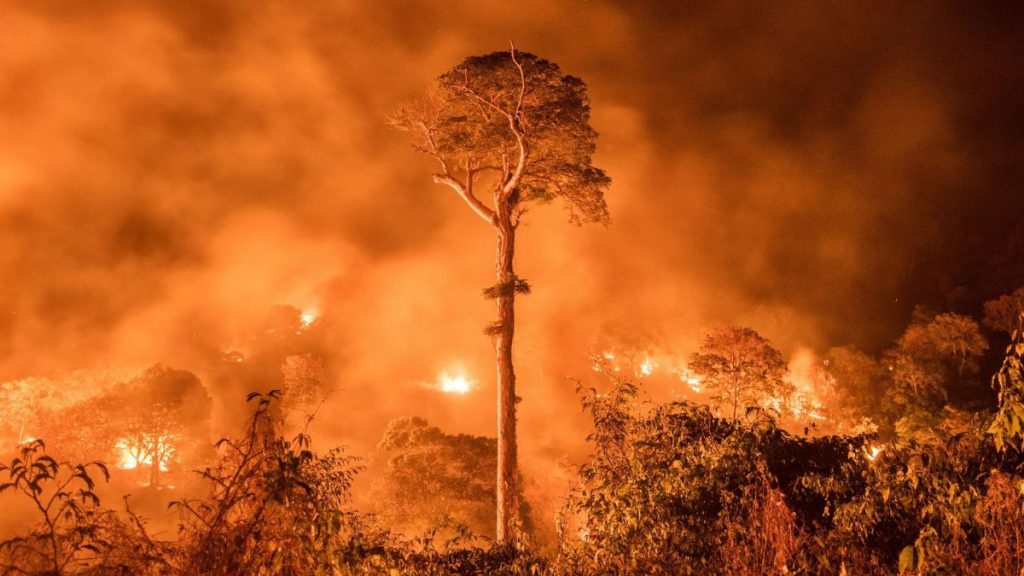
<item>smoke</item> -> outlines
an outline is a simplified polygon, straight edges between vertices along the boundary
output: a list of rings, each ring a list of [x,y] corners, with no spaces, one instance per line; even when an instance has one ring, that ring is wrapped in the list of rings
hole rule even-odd
[[[431,165],[385,125],[386,114],[466,56],[516,46],[551,59],[589,83],[599,143],[596,162],[612,176],[610,227],[571,227],[559,206],[537,207],[521,230],[517,267],[535,290],[519,303],[517,344],[524,454],[549,460],[579,449],[585,424],[569,377],[592,378],[587,354],[609,326],[658,334],[659,346],[683,358],[707,329],[730,322],[753,326],[786,352],[850,343],[877,350],[894,338],[917,301],[966,308],[1024,281],[1020,261],[1003,256],[1013,240],[1020,247],[1022,127],[1019,16],[979,6],[862,6],[802,2],[774,5],[575,1],[565,2],[323,3],[167,2],[3,2],[0,92],[0,379],[79,368],[160,362],[198,373],[209,385],[209,350],[235,350],[277,304],[315,311],[324,320],[324,345],[336,388],[313,432],[362,450],[370,450],[389,418],[415,413],[452,432],[494,434],[493,350],[481,330],[494,313],[479,291],[492,283],[493,234],[450,192],[430,184]],[[452,365],[462,365],[478,385],[466,396],[448,396],[421,385]],[[212,391],[221,403],[241,402],[233,389]]]

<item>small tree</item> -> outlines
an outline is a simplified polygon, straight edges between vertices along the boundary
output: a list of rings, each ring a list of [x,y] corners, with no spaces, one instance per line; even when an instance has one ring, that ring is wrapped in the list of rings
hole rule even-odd
[[[376,450],[386,461],[382,478],[373,486],[379,514],[389,525],[415,531],[428,531],[440,528],[467,528],[475,535],[486,534],[495,521],[495,500],[496,440],[492,438],[459,434],[447,434],[420,417],[394,419],[390,424]]]
[[[114,390],[103,399],[120,436],[121,448],[129,451],[138,465],[149,464],[149,485],[159,487],[161,468],[168,466],[185,447],[206,441],[212,401],[197,377],[191,373],[155,365],[137,378]]]
[[[93,476],[98,472],[109,481],[108,469],[100,461],[82,465],[57,460],[47,454],[43,440],[34,440],[23,445],[19,450],[19,455],[8,464],[0,464],[0,473],[6,473],[6,478],[0,478],[0,494],[9,491],[20,493],[29,499],[38,513],[39,524],[28,536],[15,538],[0,542],[0,552],[4,558],[0,562],[3,573],[42,574],[57,576],[70,573],[78,573],[104,552],[108,545],[101,536],[102,513],[99,499],[94,491],[95,483]]]
[[[750,328],[726,327],[705,336],[698,351],[690,356],[689,367],[715,395],[712,399],[719,405],[731,409],[733,421],[737,420],[739,408],[764,405],[771,398],[784,398],[790,393],[790,386],[783,379],[788,367],[780,352],[773,347],[769,341]]]
[[[920,411],[934,413],[950,402],[969,400],[975,395],[966,393],[977,381],[978,361],[988,346],[976,322],[967,317],[951,313],[932,315],[918,311],[914,320],[897,341],[895,346],[885,353],[883,360],[892,380],[892,385],[886,394],[887,408],[890,418],[895,420],[908,413]]]
[[[440,169],[432,180],[452,189],[497,235],[496,284],[485,291],[485,296],[497,300],[498,320],[485,331],[495,339],[499,402],[498,429],[497,540],[508,539],[516,522],[516,396],[512,354],[515,294],[528,292],[528,284],[514,272],[515,234],[529,205],[561,198],[568,209],[571,223],[609,221],[603,193],[611,181],[604,172],[591,164],[597,135],[589,123],[590,106],[584,81],[563,74],[556,64],[513,48],[509,51],[471,57],[440,77],[424,99],[400,108],[391,118],[393,125],[412,134],[413,148],[435,159]],[[491,205],[477,195],[481,188],[490,189]]]
[[[210,494],[202,500],[185,499],[171,503],[182,515],[174,574],[200,574],[212,576],[238,576],[387,573],[379,565],[376,571],[354,569],[350,564],[369,563],[382,542],[376,535],[372,541],[362,533],[364,517],[350,507],[350,490],[355,474],[360,470],[353,457],[344,455],[339,447],[321,455],[311,450],[309,437],[302,433],[290,440],[277,435],[273,405],[280,397],[275,390],[268,395],[250,394],[249,399],[255,406],[241,439],[223,438],[217,444],[220,456],[214,467],[202,470],[199,475],[209,484]]]
[[[1009,335],[1024,330],[1024,286],[1009,294],[1004,295],[985,303],[983,324],[994,331],[1003,332]]]
[[[327,385],[327,375],[323,359],[313,354],[294,354],[286,357],[281,367],[282,379],[281,409],[284,413],[284,419],[287,423],[293,415],[301,416],[307,419],[311,418],[317,408],[326,398],[329,392]]]
[[[947,368],[955,369],[958,377],[968,373],[975,373],[978,368],[977,361],[988,348],[988,344],[981,334],[977,323],[968,317],[952,313],[937,314],[926,321],[916,321],[910,325],[897,342],[896,352],[910,357],[920,364],[942,365]]]
[[[826,371],[831,378],[833,386],[823,402],[832,418],[845,422],[851,422],[859,418],[868,417],[878,420],[881,407],[880,401],[884,391],[884,372],[879,363],[869,355],[853,347],[846,346],[829,349],[824,363]]]

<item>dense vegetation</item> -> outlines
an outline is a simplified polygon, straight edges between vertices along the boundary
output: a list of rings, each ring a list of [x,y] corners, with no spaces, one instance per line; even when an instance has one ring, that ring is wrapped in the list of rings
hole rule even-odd
[[[32,505],[33,524],[25,533],[0,543],[0,573],[34,575],[596,574],[1024,574],[1024,338],[993,309],[988,326],[1014,333],[993,379],[994,405],[963,391],[982,378],[986,344],[977,324],[960,315],[919,313],[902,337],[878,360],[854,349],[833,349],[825,359],[830,433],[795,434],[782,425],[785,410],[766,400],[779,393],[780,357],[752,330],[720,331],[703,342],[692,368],[720,390],[710,403],[644,401],[641,387],[600,362],[607,384],[579,390],[582,406],[592,418],[591,457],[579,468],[558,516],[555,542],[538,542],[528,506],[521,537],[507,545],[492,545],[486,536],[493,525],[495,440],[447,433],[419,418],[398,419],[388,427],[374,457],[363,461],[338,449],[315,452],[302,424],[318,392],[324,367],[312,357],[291,355],[284,360],[283,391],[249,395],[250,416],[238,437],[223,439],[211,450],[191,449],[191,462],[207,463],[191,475],[201,486],[172,504],[179,517],[176,534],[153,536],[146,521],[130,508],[101,500],[98,488],[110,477],[105,463],[74,461],[80,450],[57,450],[57,442],[72,442],[77,435],[53,429],[55,441],[24,439],[0,472],[0,492],[13,492]],[[119,408],[139,424],[130,430],[140,461],[152,451],[148,473],[154,486],[161,456],[152,439],[206,425],[208,399],[190,374],[157,367],[122,385],[103,386],[69,410],[100,410],[117,398],[141,398]],[[369,493],[376,504],[373,514],[353,504],[353,483],[366,465],[381,467]],[[751,372],[759,382],[734,381]],[[866,417],[869,425],[839,425]],[[77,433],[90,439],[106,428]],[[723,364],[715,354],[742,360]]]

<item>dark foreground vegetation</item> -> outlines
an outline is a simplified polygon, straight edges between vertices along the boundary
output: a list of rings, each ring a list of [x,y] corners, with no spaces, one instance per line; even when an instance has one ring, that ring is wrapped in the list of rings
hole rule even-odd
[[[527,535],[514,545],[487,547],[467,534],[406,539],[382,527],[376,517],[354,510],[349,492],[360,465],[339,450],[314,453],[305,434],[286,440],[276,406],[278,393],[251,396],[252,414],[242,436],[217,443],[217,464],[198,473],[208,486],[206,498],[174,502],[181,519],[174,540],[151,538],[142,519],[124,507],[108,507],[93,491],[108,474],[103,463],[76,464],[52,459],[40,439],[23,444],[17,457],[0,469],[0,490],[15,491],[34,502],[37,522],[30,532],[0,544],[3,574],[59,575],[568,574],[960,574],[1021,575],[1024,568],[1024,341],[1017,337],[994,380],[999,396],[998,412],[987,417],[946,407],[932,422],[928,434],[896,436],[882,444],[875,433],[849,436],[797,437],[779,428],[769,413],[752,408],[740,419],[718,417],[707,407],[681,402],[650,404],[637,402],[637,386],[615,377],[608,391],[582,390],[584,408],[593,416],[593,457],[581,469],[559,517],[557,553],[543,558],[533,551]]]

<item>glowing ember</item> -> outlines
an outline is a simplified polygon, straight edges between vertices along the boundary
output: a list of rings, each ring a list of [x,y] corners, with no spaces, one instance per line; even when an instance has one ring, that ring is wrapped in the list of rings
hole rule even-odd
[[[472,390],[472,381],[463,374],[459,373],[452,374],[448,372],[442,372],[438,378],[438,387],[440,391],[450,394],[466,394]]]
[[[115,445],[119,458],[117,466],[124,470],[134,470],[142,466],[150,466],[153,461],[153,450],[127,438],[121,438]],[[161,471],[168,471],[168,464],[173,452],[169,444],[170,437],[161,437],[158,441],[157,450],[160,454],[159,465]]]
[[[656,367],[657,367],[657,363],[649,357],[645,357],[638,370],[640,376],[650,376],[653,372]]]
[[[874,445],[869,448],[865,446],[865,455],[869,461],[874,461],[878,456],[884,449],[884,446],[878,445]]]
[[[316,321],[318,314],[315,309],[309,309],[301,312],[300,318],[303,328],[308,328],[312,323]]]

